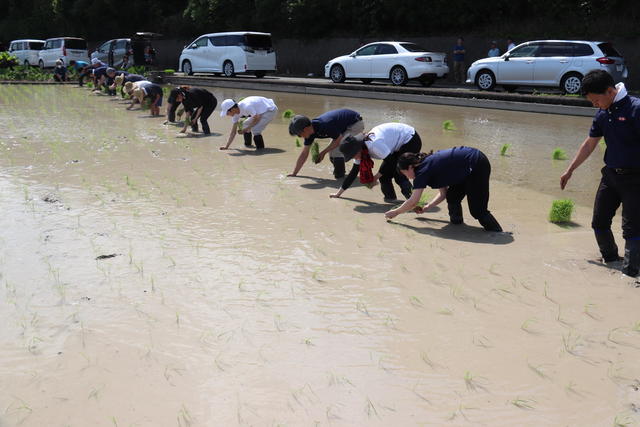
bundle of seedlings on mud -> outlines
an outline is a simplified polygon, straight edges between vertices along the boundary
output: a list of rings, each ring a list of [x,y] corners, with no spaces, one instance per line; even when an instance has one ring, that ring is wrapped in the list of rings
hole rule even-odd
[[[566,153],[564,149],[560,148],[555,148],[552,152],[552,159],[555,160],[566,160]]]
[[[450,131],[456,130],[456,128],[453,121],[451,120],[445,120],[444,122],[443,120],[442,126],[443,130]]]
[[[311,146],[311,154],[313,163],[317,163],[320,155],[319,144],[315,141],[314,141]]]
[[[571,221],[571,217],[574,206],[574,202],[569,199],[561,199],[559,200],[554,200],[549,214],[549,221],[553,223],[567,223]]]
[[[141,104],[141,109],[144,110],[149,110],[151,106],[151,99],[147,98],[144,98]]]
[[[500,155],[503,156],[507,156],[507,152],[508,150],[511,146],[511,144],[505,144],[501,147],[500,151]]]
[[[295,114],[292,109],[288,109],[283,112],[282,117],[284,119],[291,119]]]
[[[237,123],[237,127],[238,131],[242,131],[243,129],[244,123],[246,119],[247,118],[240,118]]]
[[[422,194],[416,206],[420,208],[424,208],[424,207],[428,202],[430,197],[429,192],[425,190]]]
[[[298,137],[296,137],[295,141],[296,147],[302,147],[301,139]]]

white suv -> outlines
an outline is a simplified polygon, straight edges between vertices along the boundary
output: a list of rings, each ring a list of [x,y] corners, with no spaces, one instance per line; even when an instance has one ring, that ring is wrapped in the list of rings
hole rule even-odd
[[[9,51],[10,54],[18,59],[19,63],[26,66],[38,64],[38,54],[45,44],[45,40],[29,39],[25,39],[23,40],[14,40],[10,42]]]
[[[498,83],[511,92],[519,86],[559,87],[566,94],[579,94],[581,90],[581,81],[583,76],[591,70],[602,69],[610,73],[616,82],[628,78],[628,73],[624,59],[611,43],[587,41],[551,40],[532,41],[521,44],[499,57],[487,58],[476,61],[468,69],[466,82],[474,84],[481,90],[492,90]]]
[[[43,69],[49,67],[54,67],[57,60],[61,59],[66,66],[71,60],[82,61],[88,61],[88,55],[87,44],[85,40],[80,38],[64,37],[47,39],[43,48],[39,53],[38,65]]]
[[[276,71],[276,55],[272,45],[271,34],[254,32],[228,32],[226,33],[214,33],[202,35],[184,48],[179,60],[179,67],[185,74],[190,75],[197,72],[223,73],[226,77],[231,77],[238,73],[253,73],[257,77],[261,78],[268,72]]]

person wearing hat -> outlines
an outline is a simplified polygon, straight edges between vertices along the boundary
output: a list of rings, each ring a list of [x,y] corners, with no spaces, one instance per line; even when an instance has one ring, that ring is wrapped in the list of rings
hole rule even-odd
[[[190,122],[192,131],[197,132],[198,128],[197,122],[199,119],[202,126],[202,130],[205,135],[210,135],[211,131],[207,120],[214,110],[217,105],[217,100],[213,94],[206,89],[183,86],[184,87],[175,88],[171,91],[168,100],[170,105],[167,109],[167,116],[170,122],[174,116],[177,106],[182,103],[185,113],[185,124],[179,133],[185,133]]]
[[[490,162],[480,150],[470,147],[461,146],[429,153],[405,153],[400,156],[398,162],[398,169],[409,179],[413,180],[413,192],[410,198],[399,207],[386,212],[385,217],[390,220],[402,213],[410,211],[422,213],[437,205],[446,199],[448,206],[449,217],[452,224],[463,224],[462,201],[466,196],[471,215],[478,220],[486,231],[502,232],[502,227],[488,210],[489,192],[489,182],[491,170]],[[427,186],[440,190],[438,194],[422,208],[417,206],[422,194]]]
[[[67,69],[64,65],[63,61],[59,59],[57,60],[56,61],[56,65],[54,69],[54,73],[53,76],[55,81],[58,82],[63,82],[67,81]]]
[[[287,176],[296,176],[308,158],[311,146],[315,139],[324,138],[331,138],[331,143],[319,153],[317,163],[321,162],[327,153],[330,153],[330,160],[334,167],[333,173],[336,180],[345,176],[345,163],[343,155],[338,148],[340,143],[349,136],[353,136],[361,140],[363,139],[364,123],[360,114],[350,109],[338,109],[329,111],[313,119],[298,114],[292,118],[289,127],[290,135],[304,138],[304,147],[297,159],[293,172]]]
[[[278,108],[272,99],[259,96],[249,96],[237,102],[231,99],[225,99],[221,104],[221,117],[230,116],[232,120],[232,128],[227,143],[224,147],[220,147],[221,150],[226,150],[234,140],[236,133],[244,135],[244,145],[250,147],[253,132],[253,139],[257,150],[264,149],[264,140],[261,133],[274,118],[278,112]],[[241,118],[247,118],[242,124],[241,129],[238,129],[238,123]]]
[[[129,73],[124,73],[120,75],[117,75],[114,80],[115,90],[119,85],[121,88],[121,93],[123,98],[125,93],[125,85],[129,82],[133,83],[147,80],[145,78],[145,77],[137,74]]]
[[[136,102],[142,106],[145,99],[150,99],[150,111],[152,116],[159,116],[160,114],[159,108],[162,104],[163,92],[161,86],[150,82],[138,82],[132,93],[132,102],[126,110],[130,110]]]
[[[379,159],[383,160],[379,170],[368,184],[373,185],[379,180],[385,202],[396,201],[396,192],[392,183],[394,179],[400,188],[403,195],[408,199],[412,193],[412,187],[410,181],[397,170],[398,157],[404,153],[419,153],[422,147],[421,138],[415,129],[408,125],[400,123],[384,123],[373,128],[365,135],[363,142],[351,137],[339,146],[346,162],[353,158],[354,162],[352,169],[343,182],[338,192],[331,194],[330,198],[339,198],[351,185],[362,168],[361,158],[366,155],[373,159]]]

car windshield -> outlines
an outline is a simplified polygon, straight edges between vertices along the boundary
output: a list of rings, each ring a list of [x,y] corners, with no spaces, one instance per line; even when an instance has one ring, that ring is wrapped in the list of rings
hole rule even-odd
[[[81,39],[66,39],[65,42],[65,47],[69,49],[80,49],[84,50],[87,49],[87,44],[85,40]]]
[[[622,55],[615,49],[611,43],[601,43],[597,46],[601,49],[605,56],[622,57]]]
[[[271,37],[269,35],[251,34],[245,34],[245,45],[252,48],[257,49],[271,49],[272,45]]]
[[[44,43],[42,42],[29,42],[29,48],[32,50],[42,50],[44,46]]]
[[[401,43],[400,45],[405,49],[410,52],[427,52],[429,51],[425,48],[414,43]]]

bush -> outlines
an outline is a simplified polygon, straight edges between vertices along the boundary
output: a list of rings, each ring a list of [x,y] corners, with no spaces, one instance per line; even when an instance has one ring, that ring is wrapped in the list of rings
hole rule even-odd
[[[4,69],[14,67],[18,65],[18,59],[7,52],[0,52],[0,69]]]
[[[140,75],[145,76],[146,72],[146,67],[144,66],[134,66],[127,68],[127,72],[132,74],[136,74]]]
[[[43,71],[38,68],[21,66],[17,66],[12,68],[0,68],[0,80],[19,81],[46,81],[51,79],[51,73]]]
[[[175,70],[173,69],[165,69],[163,72],[167,74],[174,74],[175,72]]]
[[[549,221],[553,223],[567,223],[571,221],[571,217],[574,204],[573,200],[567,199],[561,199],[559,200],[554,200],[549,214]]]

